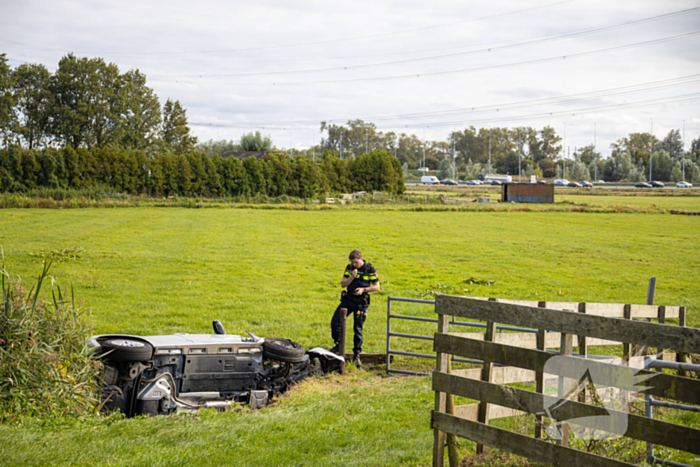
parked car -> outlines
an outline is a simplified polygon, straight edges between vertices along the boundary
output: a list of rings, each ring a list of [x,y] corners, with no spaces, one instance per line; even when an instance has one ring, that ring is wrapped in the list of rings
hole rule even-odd
[[[571,181],[567,185],[568,187],[577,188],[583,187],[582,186],[580,183]]]
[[[662,188],[665,186],[663,182],[657,181],[652,181],[648,183],[654,188]]]
[[[477,186],[482,184],[482,182],[478,180],[469,180],[465,182],[467,186],[468,185],[473,186]]]
[[[643,182],[639,182],[635,184],[636,189],[637,188],[651,188],[651,186],[649,183]]]
[[[439,182],[442,185],[455,186],[459,183],[453,180],[446,179]]]
[[[489,183],[494,186],[498,186],[503,185],[503,182],[499,180],[491,180],[484,183]]]
[[[93,355],[103,363],[100,381],[103,406],[107,411],[119,411],[129,417],[141,414],[154,415],[170,414],[177,411],[192,411],[202,407],[224,409],[235,404],[247,405],[253,408],[262,407],[275,395],[284,391],[291,385],[313,374],[321,374],[338,368],[342,358],[327,350],[318,348],[305,352],[302,346],[290,340],[278,338],[261,338],[249,333],[249,337],[226,334],[220,322],[214,321],[215,334],[181,334],[154,336],[112,335],[98,335],[89,339],[88,344],[94,351]]]
[[[607,183],[603,180],[598,180],[593,182],[594,186],[596,184],[603,184]]]
[[[569,182],[567,179],[554,179],[552,183],[556,186],[567,186]]]
[[[689,182],[681,181],[682,182],[678,182],[676,185],[677,188],[692,188],[693,185],[690,183]]]
[[[580,183],[582,187],[590,188],[593,187],[593,184],[587,181],[581,181],[583,182],[578,182]]]

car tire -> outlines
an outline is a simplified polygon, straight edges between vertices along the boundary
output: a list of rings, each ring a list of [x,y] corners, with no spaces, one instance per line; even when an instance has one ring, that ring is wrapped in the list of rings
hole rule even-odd
[[[98,356],[103,359],[112,362],[122,363],[127,362],[143,362],[151,360],[154,350],[152,345],[142,340],[126,337],[112,337],[98,340],[101,347]]]
[[[263,357],[265,358],[287,363],[298,363],[302,362],[305,352],[304,348],[299,344],[288,339],[276,338],[266,338],[263,344]]]

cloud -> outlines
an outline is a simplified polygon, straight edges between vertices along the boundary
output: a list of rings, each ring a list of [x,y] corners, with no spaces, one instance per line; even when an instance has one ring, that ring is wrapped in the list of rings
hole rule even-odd
[[[190,121],[261,125],[281,147],[289,143],[291,133],[294,146],[307,148],[318,135],[319,122],[436,111],[502,104],[613,88],[700,73],[700,36],[578,57],[573,55],[695,31],[700,23],[700,11],[589,34],[508,48],[501,47],[594,28],[611,26],[695,7],[693,2],[681,0],[660,3],[649,0],[613,2],[598,0],[515,2],[408,1],[332,3],[304,0],[291,3],[237,2],[132,1],[36,0],[17,2],[3,1],[0,19],[0,50],[7,53],[13,67],[24,61],[44,64],[52,71],[65,53],[101,57],[118,65],[122,71],[139,68],[162,101],[177,98],[188,111]],[[468,126],[554,126],[560,134],[566,122],[568,143],[579,147],[593,143],[593,125],[597,127],[597,145],[605,153],[611,142],[632,132],[647,131],[653,117],[657,138],[686,121],[686,142],[700,135],[700,101],[632,108],[634,102],[700,91],[697,83],[682,87],[594,99],[577,103],[524,108],[510,113],[492,112],[491,118],[513,117],[496,123],[470,123],[475,117],[466,113],[449,119],[439,115],[376,121],[380,130],[426,134],[427,139],[445,139],[450,130]],[[194,126],[192,131],[201,138],[237,139],[252,128]],[[566,116],[563,111],[609,104],[628,106],[614,111]],[[399,63],[388,63],[492,48],[491,51]],[[545,112],[558,114],[554,117],[515,118]],[[257,72],[250,76],[215,76]],[[381,63],[385,65],[360,68],[350,67]],[[406,76],[394,79],[376,79],[391,76]],[[307,71],[341,67],[326,71]]]

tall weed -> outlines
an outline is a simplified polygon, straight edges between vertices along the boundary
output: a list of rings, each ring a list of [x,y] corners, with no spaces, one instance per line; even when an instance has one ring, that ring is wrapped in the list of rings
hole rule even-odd
[[[44,418],[96,414],[98,403],[97,383],[98,365],[91,357],[85,342],[91,331],[86,324],[86,312],[75,307],[73,297],[67,297],[59,286],[52,287],[50,304],[40,299],[40,293],[45,282],[50,279],[49,272],[51,260],[45,262],[35,285],[28,292],[4,267],[0,271],[0,281],[2,288],[2,308],[0,316],[0,422],[17,421],[27,418]]]

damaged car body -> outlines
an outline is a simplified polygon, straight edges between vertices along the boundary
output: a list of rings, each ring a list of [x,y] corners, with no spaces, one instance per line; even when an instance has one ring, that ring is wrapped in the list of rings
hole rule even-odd
[[[91,337],[89,344],[95,351],[94,355],[103,362],[101,395],[104,410],[124,413],[128,418],[137,415],[165,415],[181,411],[193,411],[205,406],[222,410],[234,405],[244,405],[254,408],[265,406],[274,396],[283,392],[291,385],[311,375],[320,375],[337,369],[342,358],[324,349],[316,348],[307,352],[298,344],[290,340],[277,338],[261,338],[249,333],[249,337],[226,334],[220,322],[214,321],[215,334],[179,334],[159,336],[103,335]]]

